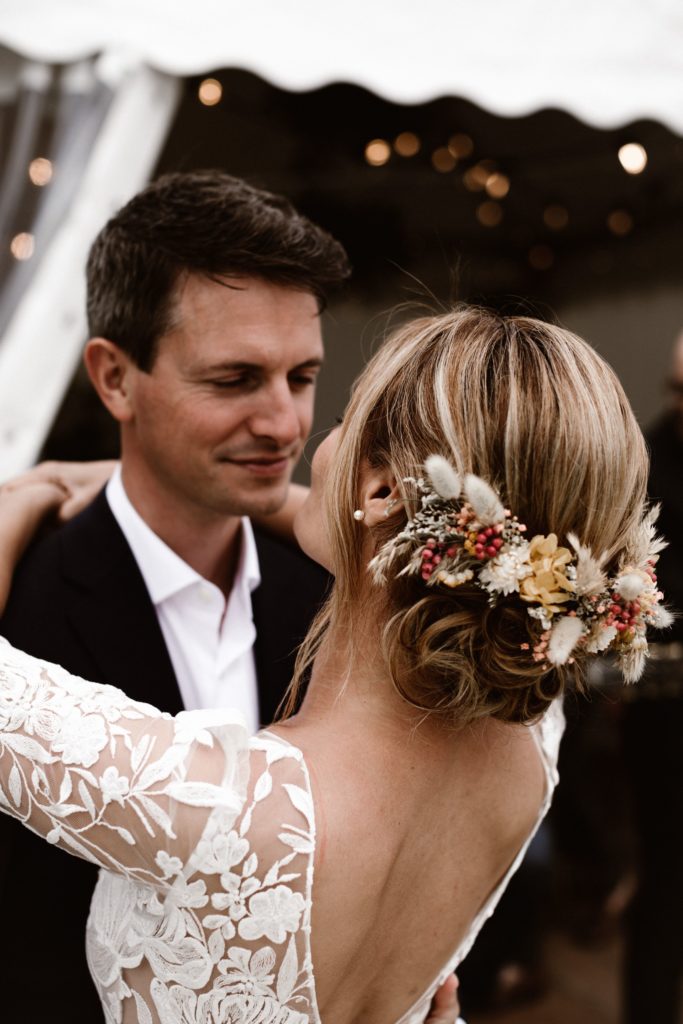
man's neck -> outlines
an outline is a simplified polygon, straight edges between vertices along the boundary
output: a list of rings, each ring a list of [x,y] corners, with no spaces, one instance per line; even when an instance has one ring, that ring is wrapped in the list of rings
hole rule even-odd
[[[126,472],[125,461],[122,466],[122,482],[127,496],[136,511],[149,527],[164,543],[201,576],[218,586],[227,597],[232,588],[241,550],[241,518],[237,516],[224,516],[199,507],[191,506],[159,488],[142,484],[134,473]]]

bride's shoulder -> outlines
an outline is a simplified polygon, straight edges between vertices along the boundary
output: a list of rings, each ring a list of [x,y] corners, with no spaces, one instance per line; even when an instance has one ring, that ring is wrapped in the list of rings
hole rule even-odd
[[[241,835],[248,836],[262,856],[280,860],[287,852],[290,856],[312,854],[315,847],[315,822],[313,802],[307,766],[301,750],[274,733],[264,731],[249,739],[249,774],[243,811],[237,826]]]

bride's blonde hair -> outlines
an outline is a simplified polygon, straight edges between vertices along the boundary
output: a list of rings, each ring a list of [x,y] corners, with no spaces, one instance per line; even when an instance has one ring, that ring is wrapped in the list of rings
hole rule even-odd
[[[388,468],[403,489],[405,513],[391,516],[374,530],[376,550],[402,527],[406,514],[415,510],[415,490],[399,482],[420,475],[428,455],[443,454],[460,473],[474,473],[490,482],[529,529],[528,535],[556,533],[561,544],[571,530],[596,553],[606,553],[608,568],[627,555],[644,511],[648,462],[644,440],[615,372],[582,340],[567,330],[528,317],[505,317],[465,305],[443,315],[418,319],[397,330],[382,346],[356,382],[326,484],[326,515],[336,579],[334,591],[302,647],[288,710],[295,702],[296,690],[330,624],[343,618],[349,638],[365,614],[356,597],[367,564],[360,531],[368,528],[354,520],[361,463]],[[381,650],[396,689],[409,704],[461,724],[486,714],[517,723],[533,720],[563,690],[569,671],[576,676],[581,663],[568,671],[534,663],[519,647],[530,640],[533,623],[518,598],[504,599],[491,608],[482,590],[464,585],[454,590],[425,586],[418,575],[391,579],[382,590]]]

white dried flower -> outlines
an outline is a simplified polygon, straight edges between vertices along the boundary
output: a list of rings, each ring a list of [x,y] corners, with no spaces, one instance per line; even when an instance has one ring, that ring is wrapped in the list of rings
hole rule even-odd
[[[643,637],[636,637],[625,651],[619,658],[619,664],[625,680],[628,683],[634,683],[638,681],[644,671],[648,648],[647,640]]]
[[[653,625],[658,629],[664,629],[669,627],[673,624],[674,618],[673,614],[664,606],[657,604],[653,611]]]
[[[528,561],[529,545],[526,541],[500,552],[485,565],[480,574],[479,578],[486,589],[493,593],[508,594],[519,591],[519,582],[531,574],[532,569]]]
[[[633,571],[622,574],[618,577],[614,584],[614,591],[618,594],[626,601],[635,601],[643,592],[648,587],[652,587],[651,579],[643,573]]]
[[[576,593],[580,596],[601,593],[606,587],[607,579],[602,567],[605,559],[604,553],[600,558],[596,558],[588,547],[582,545],[575,534],[569,532],[567,539],[577,556],[575,581]]]
[[[562,616],[553,625],[548,643],[547,658],[550,663],[556,665],[564,665],[570,657],[583,632],[583,623],[577,616]]]
[[[431,455],[426,459],[425,468],[434,489],[440,497],[446,500],[458,500],[462,490],[462,483],[457,473],[446,459],[439,455]]]
[[[483,527],[503,522],[505,515],[505,510],[498,496],[490,485],[479,477],[472,474],[466,474],[464,484],[465,494],[478,520]]]
[[[544,630],[549,630],[552,625],[552,619],[550,613],[542,606],[530,606],[527,610],[528,615],[540,622]]]
[[[452,589],[456,588],[461,585],[472,580],[475,577],[473,571],[468,569],[459,572],[453,573],[441,571],[436,578],[441,583]]]
[[[588,653],[595,654],[599,653],[607,649],[616,637],[618,631],[614,625],[607,626],[598,623],[592,629],[588,637],[585,648]]]
[[[402,553],[410,549],[412,541],[406,540],[403,534],[386,542],[379,551],[370,561],[367,567],[376,585],[384,585],[387,581],[387,573],[391,566]]]
[[[631,545],[629,553],[629,561],[641,569],[645,569],[651,559],[655,559],[662,550],[667,546],[667,542],[656,535],[655,526],[661,508],[657,504],[650,509],[637,528],[634,540]]]

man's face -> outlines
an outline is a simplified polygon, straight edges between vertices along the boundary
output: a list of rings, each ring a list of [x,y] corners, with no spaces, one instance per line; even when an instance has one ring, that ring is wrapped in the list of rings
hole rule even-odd
[[[129,371],[129,398],[133,415],[122,431],[124,478],[135,472],[137,485],[154,488],[157,496],[169,502],[169,513],[235,515],[273,512],[283,504],[292,472],[312,424],[316,380],[323,354],[317,303],[313,294],[253,278],[229,279],[223,285],[192,274],[178,286],[173,328],[159,340],[156,358],[148,374],[132,366]]]

